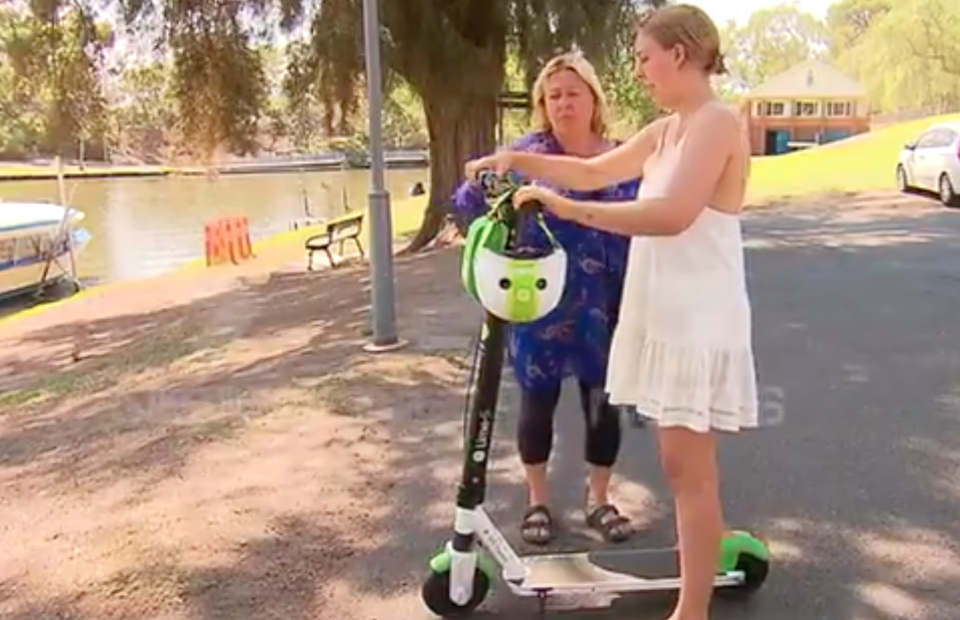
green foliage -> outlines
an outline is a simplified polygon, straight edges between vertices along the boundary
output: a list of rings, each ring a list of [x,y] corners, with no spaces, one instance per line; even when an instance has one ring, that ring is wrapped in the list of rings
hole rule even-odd
[[[397,80],[387,92],[382,113],[384,143],[387,148],[425,148],[428,144],[428,137],[426,131],[426,122],[422,104],[419,97],[411,87],[405,81]]]
[[[873,96],[875,105],[883,109],[904,109],[924,107],[939,111],[956,110],[960,104],[960,41],[955,34],[960,31],[960,4],[949,0],[907,0],[894,6],[877,17],[846,56],[846,63],[854,67],[858,75]]]
[[[503,92],[518,93],[528,92],[527,76],[524,72],[523,63],[516,44],[508,41],[504,72],[504,83],[502,88]],[[509,145],[530,131],[531,111],[522,109],[505,109],[501,111],[502,116],[501,125],[503,134],[500,139],[502,144]]]
[[[209,26],[202,35],[191,34],[178,35],[175,47],[182,52],[175,55],[174,68],[174,94],[181,108],[190,111],[180,115],[180,131],[195,140],[195,153],[200,156],[209,155],[224,143],[231,152],[242,154],[255,151],[259,116],[266,98],[266,82],[261,60],[258,54],[248,46],[247,37],[236,25],[228,22]]]
[[[259,31],[245,24],[262,24],[269,18],[267,2],[242,3],[231,0],[205,0],[201,2],[181,2],[177,0],[123,0],[125,21],[130,31],[153,32],[158,47],[167,48],[173,52],[173,91],[181,110],[178,128],[182,135],[190,137],[189,145],[196,156],[206,158],[222,147],[238,153],[254,152],[258,133],[260,113],[267,99],[267,82],[263,67],[263,59],[255,47]],[[163,27],[157,30],[151,26],[158,17]]]
[[[368,154],[369,142],[368,137],[364,132],[352,135],[339,137],[332,139],[328,142],[327,147],[332,151],[343,154],[350,165],[357,166],[364,166],[369,165],[369,158]]]
[[[0,108],[0,154],[4,157],[24,157],[38,150],[45,135],[46,118],[45,107],[41,98],[42,80],[28,80],[29,66],[34,60],[29,52],[31,42],[35,40],[39,25],[36,21],[9,8],[1,8],[0,13]]]
[[[119,80],[117,98],[114,104],[113,117],[114,126],[111,133],[111,142],[115,150],[121,154],[136,153],[136,158],[154,162],[160,162],[168,152],[171,141],[166,129],[175,125],[177,121],[177,110],[170,66],[162,61],[130,67],[122,71]]]
[[[308,43],[297,41],[287,46],[287,66],[281,85],[285,103],[285,114],[288,119],[288,127],[294,146],[300,151],[310,151],[316,144],[322,130],[323,120],[328,128],[333,124],[332,118],[329,114],[333,107],[323,109],[313,73],[314,69],[309,65],[311,53]],[[325,111],[329,116],[322,117]]]
[[[796,2],[785,2],[772,7],[761,9],[753,13],[743,26],[728,22],[722,35],[730,72],[751,87],[755,87],[773,75],[786,70],[798,63],[813,57],[825,58],[829,50],[830,34],[825,24],[813,15],[801,9]]]
[[[832,56],[836,59],[841,59],[845,51],[849,50],[856,46],[878,18],[882,16],[892,8],[893,4],[891,0],[838,0],[828,7],[825,23],[831,37],[831,48]]]
[[[8,7],[0,9],[0,78],[8,87],[0,96],[0,111],[4,118],[3,137],[26,151],[44,149],[57,153],[71,152],[78,140],[95,140],[102,137],[104,130],[105,103],[100,85],[103,57],[113,40],[111,28],[95,21],[93,11],[79,4],[68,4],[49,0],[31,3],[29,11]]]
[[[611,134],[620,138],[627,138],[659,115],[661,111],[637,80],[634,65],[632,46],[623,46],[615,53],[604,74],[603,85],[611,109],[612,121]]]
[[[294,107],[303,100],[315,99],[324,105],[324,124],[327,131],[345,133],[349,130],[351,116],[359,109],[360,76],[364,66],[362,47],[363,42],[361,1],[357,0],[323,0],[311,24],[309,40],[292,45],[288,66],[289,78],[284,85]],[[290,6],[287,12],[291,21],[289,26],[298,25],[303,16],[304,5],[298,4]]]
[[[515,0],[513,8],[512,39],[516,41],[518,53],[527,81],[528,90],[543,64],[558,51],[567,49],[574,41],[601,73],[605,73],[608,63],[624,49],[632,46],[633,32],[632,26],[641,5],[652,6],[664,4],[664,2],[626,2],[595,0]]]

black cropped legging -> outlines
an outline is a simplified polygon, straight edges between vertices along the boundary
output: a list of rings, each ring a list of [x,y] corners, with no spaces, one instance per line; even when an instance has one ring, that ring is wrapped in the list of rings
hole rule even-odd
[[[532,392],[522,391],[520,412],[518,424],[518,445],[521,461],[528,465],[536,465],[548,462],[552,448],[554,431],[554,417],[562,389],[558,386],[554,390]],[[621,441],[621,428],[618,410],[608,403],[607,398],[599,388],[590,388],[580,380],[579,387],[581,406],[585,419],[585,459],[588,464],[611,468],[617,459]]]

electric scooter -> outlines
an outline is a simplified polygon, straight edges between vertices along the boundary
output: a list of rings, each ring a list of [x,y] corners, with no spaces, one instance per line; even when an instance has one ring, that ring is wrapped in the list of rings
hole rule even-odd
[[[486,478],[504,358],[506,322],[488,310],[476,350],[474,388],[468,398],[465,418],[464,459],[457,492],[453,537],[429,563],[429,573],[422,586],[421,594],[426,607],[442,618],[460,618],[468,616],[481,605],[498,575],[516,596],[539,598],[541,614],[550,595],[597,593],[611,594],[680,589],[678,549],[617,550],[519,556],[483,509],[486,490]],[[733,531],[723,537],[720,559],[714,583],[718,595],[746,597],[758,590],[767,578],[770,559],[769,549],[763,538],[744,531]],[[510,233],[506,242],[507,249],[514,245],[520,219],[529,208],[525,204],[519,212],[511,208],[513,194],[520,185],[516,180],[484,172],[479,179],[488,200],[494,202]]]

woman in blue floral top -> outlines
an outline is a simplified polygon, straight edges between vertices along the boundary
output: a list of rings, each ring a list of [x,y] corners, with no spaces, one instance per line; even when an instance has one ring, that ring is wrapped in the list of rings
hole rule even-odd
[[[544,213],[545,221],[570,258],[564,298],[554,311],[536,322],[510,326],[509,353],[521,392],[521,408],[518,425],[518,449],[526,471],[529,497],[521,531],[524,541],[543,545],[553,539],[553,518],[548,505],[546,472],[553,441],[553,419],[563,380],[571,374],[577,377],[585,420],[585,458],[589,467],[589,491],[586,512],[587,524],[600,532],[605,540],[618,542],[630,537],[629,522],[609,499],[609,483],[621,442],[620,413],[607,402],[603,389],[611,340],[617,319],[629,239],[619,235],[599,231]],[[532,152],[590,157],[613,148],[617,143],[606,138],[606,101],[594,68],[578,53],[557,56],[543,68],[533,88],[534,120],[539,129],[519,140],[510,148]],[[454,194],[454,213],[464,228],[488,209],[478,184],[467,181]],[[595,192],[566,194],[580,200],[625,201],[637,197],[638,180]],[[548,241],[540,228],[526,224],[519,235],[520,247],[547,249]]]

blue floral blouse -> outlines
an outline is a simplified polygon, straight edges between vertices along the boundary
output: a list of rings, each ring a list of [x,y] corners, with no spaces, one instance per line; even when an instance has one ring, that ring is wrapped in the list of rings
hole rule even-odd
[[[619,310],[629,241],[627,237],[585,227],[544,212],[544,222],[569,256],[566,289],[560,304],[551,313],[532,323],[511,325],[509,329],[508,352],[517,381],[524,390],[533,392],[557,389],[565,377],[572,374],[592,388],[604,385],[611,341]],[[454,215],[464,227],[488,211],[488,207],[478,183],[467,181],[458,188],[453,197]],[[639,187],[639,179],[593,192],[561,191],[564,195],[580,200],[603,201],[628,201],[636,198]],[[511,148],[515,150],[551,154],[564,154],[561,146],[550,132],[537,132],[520,138]],[[548,249],[549,242],[541,229],[528,220],[520,230],[518,251],[524,248]]]

